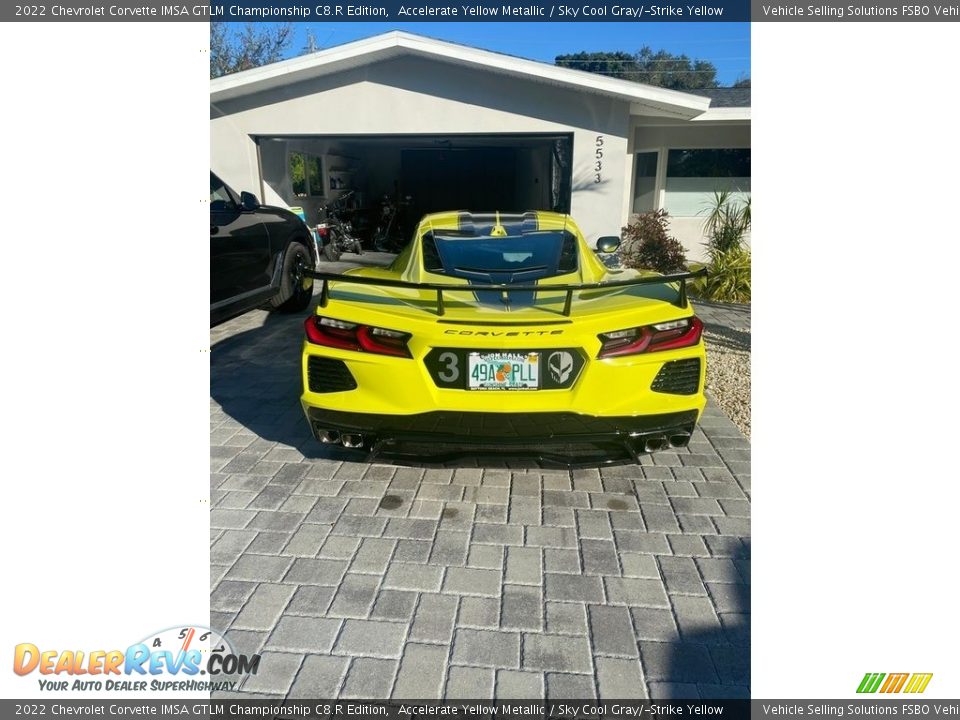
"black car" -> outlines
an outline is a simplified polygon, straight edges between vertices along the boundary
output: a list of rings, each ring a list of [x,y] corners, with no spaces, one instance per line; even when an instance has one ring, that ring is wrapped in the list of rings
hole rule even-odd
[[[297,312],[306,309],[312,298],[313,280],[304,276],[303,269],[317,267],[310,230],[298,216],[285,209],[262,205],[253,194],[244,191],[238,195],[211,171],[210,218],[210,292],[210,320],[211,326],[262,305],[281,311]]]

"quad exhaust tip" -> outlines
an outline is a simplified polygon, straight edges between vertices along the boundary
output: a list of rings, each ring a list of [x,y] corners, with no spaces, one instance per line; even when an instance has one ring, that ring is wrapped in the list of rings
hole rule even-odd
[[[325,444],[339,444],[340,440],[340,433],[335,430],[325,430],[317,429],[317,437],[319,441]]]
[[[666,447],[668,443],[668,440],[666,436],[653,436],[645,439],[644,446],[645,451],[649,453],[658,451]]]
[[[656,435],[645,438],[644,443],[644,450],[649,453],[655,452],[669,448],[677,448],[686,447],[689,443],[691,436],[689,432],[681,431],[666,435]]]
[[[346,448],[362,448],[364,445],[364,435],[356,433],[342,433],[337,430],[317,427],[315,430],[316,438],[323,444],[341,445]]]

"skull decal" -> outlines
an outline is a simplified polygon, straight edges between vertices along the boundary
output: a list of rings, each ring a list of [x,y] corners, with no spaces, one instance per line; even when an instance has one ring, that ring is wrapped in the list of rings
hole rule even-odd
[[[574,361],[572,356],[569,352],[563,351],[556,351],[551,354],[548,359],[548,367],[554,381],[559,384],[565,383],[568,379],[574,367]]]

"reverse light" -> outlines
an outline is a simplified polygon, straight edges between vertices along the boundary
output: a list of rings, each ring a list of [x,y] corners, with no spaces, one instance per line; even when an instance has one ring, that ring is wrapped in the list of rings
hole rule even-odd
[[[307,339],[310,343],[334,348],[409,358],[412,357],[407,346],[411,334],[383,328],[353,323],[321,316],[310,316],[304,323]]]
[[[654,352],[676,349],[696,345],[700,340],[703,328],[702,321],[696,317],[682,319],[605,333],[598,336],[602,344],[598,358]]]

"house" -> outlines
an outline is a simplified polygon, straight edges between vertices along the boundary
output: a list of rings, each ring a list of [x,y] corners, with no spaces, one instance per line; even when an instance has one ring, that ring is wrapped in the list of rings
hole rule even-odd
[[[671,215],[671,232],[684,243],[692,260],[701,256],[704,209],[715,189],[727,189],[747,195],[750,191],[750,90],[713,90],[690,94],[626,81],[395,31],[210,81],[211,168],[231,186],[257,193],[265,203],[301,207],[312,224],[322,206],[351,189],[353,202],[372,207],[383,196],[410,197],[411,216],[442,209],[520,211],[547,208],[571,213],[591,242],[601,235],[617,234],[632,213],[664,207]]]

